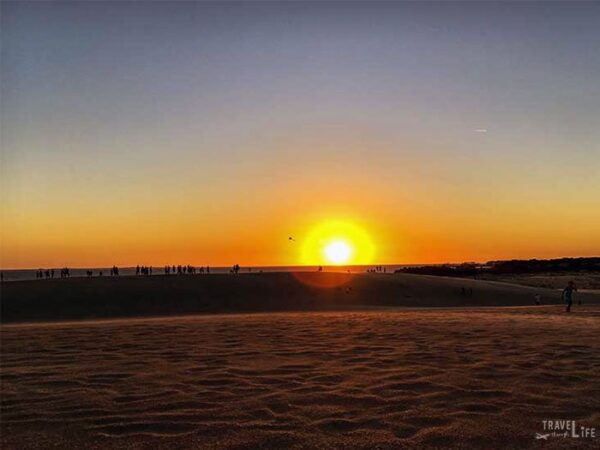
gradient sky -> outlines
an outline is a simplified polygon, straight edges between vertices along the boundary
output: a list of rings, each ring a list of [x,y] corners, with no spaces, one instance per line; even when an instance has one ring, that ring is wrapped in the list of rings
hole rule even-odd
[[[105,2],[3,2],[1,6],[1,156],[2,268],[183,263],[221,265],[275,265],[299,263],[298,250],[288,235],[300,240],[322,221],[343,220],[358,225],[373,237],[379,263],[415,263],[516,258],[599,255],[600,245],[600,2],[496,3],[279,3]]]

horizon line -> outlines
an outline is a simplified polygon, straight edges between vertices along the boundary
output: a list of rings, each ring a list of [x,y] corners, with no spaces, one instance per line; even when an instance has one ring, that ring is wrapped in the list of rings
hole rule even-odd
[[[247,265],[239,264],[240,267],[246,269],[250,268],[254,269],[299,268],[352,268],[371,267],[380,266],[384,267],[397,266],[434,266],[449,265],[472,264],[486,264],[491,262],[504,261],[548,261],[566,259],[587,259],[600,258],[600,255],[596,256],[564,256],[549,258],[521,258],[499,259],[493,259],[482,261],[467,260],[463,261],[452,261],[425,263],[383,263],[361,264],[331,265],[333,264],[297,264],[293,265],[289,264],[277,265]],[[113,264],[114,265],[80,266],[53,266],[10,268],[0,268],[0,271],[18,271],[48,269],[58,269],[66,267],[70,269],[109,269],[113,266],[123,269],[135,268],[139,266],[158,268],[162,268],[167,266],[172,267],[174,264],[125,265]],[[228,265],[188,264],[192,267],[210,267],[214,269],[229,269],[236,263]],[[188,263],[180,265],[187,267]],[[181,264],[176,264],[176,267]]]

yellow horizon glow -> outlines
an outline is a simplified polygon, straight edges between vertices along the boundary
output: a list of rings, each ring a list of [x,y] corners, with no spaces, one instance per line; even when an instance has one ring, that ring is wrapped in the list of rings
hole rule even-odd
[[[107,183],[104,190],[82,178],[57,180],[51,187],[40,181],[40,173],[28,184],[14,173],[1,179],[0,244],[0,266],[4,269],[21,269],[43,267],[96,267],[179,264],[206,265],[224,267],[237,263],[243,266],[291,266],[332,264],[323,257],[322,245],[305,254],[303,247],[319,224],[334,222],[350,223],[367,232],[373,252],[365,255],[359,244],[350,264],[424,264],[488,260],[594,256],[600,254],[600,211],[595,206],[592,186],[569,184],[542,194],[527,189],[528,177],[517,177],[518,186],[509,185],[491,202],[496,187],[480,183],[475,190],[431,174],[429,178],[407,169],[403,177],[391,177],[385,168],[355,163],[341,174],[318,166],[309,172],[293,172],[276,158],[261,168],[262,177],[244,178],[241,174],[225,182],[216,180],[206,188],[185,169],[165,182],[171,173],[145,171],[129,176],[132,186]],[[353,160],[352,153],[344,157],[349,165]],[[142,182],[146,179],[153,181],[148,187]],[[339,147],[354,148],[340,143]],[[565,204],[570,206],[565,216]],[[338,238],[349,238],[343,233]]]

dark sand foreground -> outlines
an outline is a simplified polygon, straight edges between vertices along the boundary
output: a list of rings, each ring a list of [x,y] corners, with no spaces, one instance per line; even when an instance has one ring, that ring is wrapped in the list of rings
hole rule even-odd
[[[6,449],[49,448],[375,448],[595,448],[599,448],[600,440],[553,437],[536,441],[535,434],[543,431],[542,419],[571,419],[582,425],[600,428],[600,306],[577,306],[574,313],[565,315],[562,306],[499,308],[471,311],[454,309],[389,312],[325,312],[211,316],[2,326],[2,351],[1,448]]]
[[[123,317],[174,316],[189,314],[231,312],[308,311],[367,309],[402,307],[495,306],[525,306],[534,304],[534,296],[539,293],[543,304],[562,304],[560,290],[525,286],[489,281],[405,274],[362,274],[301,272],[297,273],[222,274],[179,276],[77,278],[10,282],[2,283],[1,322],[57,321]],[[582,293],[578,297],[586,303],[593,302],[600,303],[600,293]]]

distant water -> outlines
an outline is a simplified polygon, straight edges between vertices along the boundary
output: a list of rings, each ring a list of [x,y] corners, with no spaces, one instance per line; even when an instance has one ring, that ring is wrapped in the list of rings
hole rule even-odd
[[[318,266],[261,266],[245,267],[241,266],[240,270],[240,274],[265,272],[295,272],[299,271],[310,272],[318,271]],[[3,270],[4,281],[10,281],[29,280],[36,279],[36,273],[38,269],[25,269],[21,270]],[[103,276],[110,276],[110,267],[95,267],[93,268],[69,268],[71,277],[86,277],[88,269],[93,272],[93,277]],[[323,266],[323,271],[330,272],[340,272],[363,273],[375,266],[364,265],[362,266]],[[119,276],[132,276],[136,275],[136,267],[119,267]],[[231,267],[210,267],[210,274],[226,273],[230,272]],[[392,273],[399,268],[413,266],[411,265],[383,265],[380,267],[385,268],[387,273]],[[152,266],[153,271],[152,276],[160,275],[164,275],[164,266]],[[60,278],[60,268],[54,268],[54,278]],[[198,270],[201,266],[193,266]],[[196,272],[197,277],[203,275]]]

